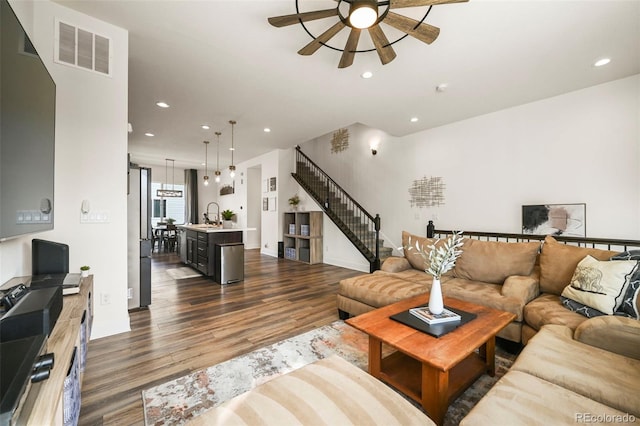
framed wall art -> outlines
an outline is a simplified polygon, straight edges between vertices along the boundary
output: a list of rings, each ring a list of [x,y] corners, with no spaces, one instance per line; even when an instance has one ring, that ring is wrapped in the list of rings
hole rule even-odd
[[[276,191],[276,177],[271,177],[270,180],[269,188],[270,192],[272,191]]]
[[[560,204],[522,205],[522,233],[536,235],[549,235],[579,237],[586,237],[586,204],[582,203],[574,204]]]
[[[263,197],[262,200],[262,210],[264,211],[268,211],[269,203],[268,204],[268,199],[267,197]]]

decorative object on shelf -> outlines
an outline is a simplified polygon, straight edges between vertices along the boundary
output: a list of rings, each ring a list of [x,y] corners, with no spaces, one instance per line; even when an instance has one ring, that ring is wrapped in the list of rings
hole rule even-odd
[[[171,159],[165,159],[165,182],[168,187],[168,162],[171,161],[172,163],[172,171],[173,177],[171,190],[164,188],[164,183],[162,188],[157,190],[157,197],[166,197],[181,198],[183,195],[183,190],[174,190],[175,178],[175,160]]]
[[[220,195],[225,195],[234,194],[235,190],[234,186],[230,185],[225,185],[220,188]]]
[[[219,152],[220,138],[221,132],[215,132],[216,137],[217,135],[216,157],[216,169],[214,173],[215,177],[215,183],[219,183],[221,179],[221,172],[219,168]]]
[[[80,267],[81,272],[81,276],[84,277],[88,277],[89,275],[89,273],[90,267],[86,265]]]
[[[348,149],[349,143],[349,130],[346,128],[342,128],[333,133],[331,144],[331,153],[338,153],[344,151]]]
[[[297,211],[298,207],[299,202],[300,204],[300,199],[298,195],[296,193],[295,195],[290,198],[289,198],[288,202],[290,206],[293,211]]]
[[[299,0],[295,0],[296,13],[292,14],[268,18],[268,22],[273,26],[278,27],[300,24],[313,40],[297,52],[301,55],[312,55],[323,45],[332,49],[342,52],[338,68],[345,68],[352,65],[356,53],[376,51],[383,65],[392,61],[397,56],[392,46],[409,35],[427,44],[431,44],[438,37],[440,29],[424,22],[434,4],[441,4],[465,2],[469,0],[385,0],[381,1],[373,0],[337,0],[337,7],[300,13]],[[319,36],[315,36],[305,24],[305,22],[334,17],[338,17],[337,22]],[[430,6],[420,21],[392,12],[391,9],[421,6]],[[347,26],[351,28],[349,35],[344,48],[339,48],[328,44],[331,39]],[[374,48],[357,50],[361,32],[365,28],[368,32]],[[392,43],[388,40],[380,25],[384,23],[402,32]]]
[[[418,242],[413,246],[406,247],[407,250],[415,249],[423,258],[427,267],[424,271],[432,276],[433,278],[429,301],[429,309],[432,313],[437,315],[442,313],[444,309],[440,279],[442,275],[453,268],[457,259],[462,253],[460,249],[463,244],[463,240],[462,231],[456,231],[447,238],[443,244],[438,244],[440,239],[436,240],[433,244],[425,248],[420,246]]]
[[[235,151],[234,142],[234,126],[238,123],[234,120],[230,120],[229,122],[231,125],[231,149],[230,147],[231,155],[231,164],[229,167],[229,174],[231,178],[235,178],[235,172],[236,168],[234,164],[234,149]]]
[[[223,219],[223,228],[226,229],[230,229],[234,226],[232,220],[234,216],[234,212],[228,209],[221,212],[221,215]]]
[[[421,179],[414,180],[408,191],[410,195],[410,203],[411,207],[417,206],[418,208],[444,205],[445,198],[443,192],[445,188],[445,185],[442,177],[434,177],[426,178],[426,176]]]
[[[203,143],[205,146],[205,170],[203,180],[203,184],[207,187],[209,183],[208,168],[208,148],[209,141],[204,140]]]
[[[545,235],[551,235],[573,237],[586,237],[586,204],[582,203],[575,204],[556,204],[534,205],[522,205],[522,234]]]

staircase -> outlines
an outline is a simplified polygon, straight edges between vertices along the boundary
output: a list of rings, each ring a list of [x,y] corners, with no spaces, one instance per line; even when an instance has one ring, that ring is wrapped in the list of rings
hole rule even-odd
[[[379,269],[382,261],[391,255],[392,248],[384,246],[384,241],[379,238],[380,222],[380,215],[372,216],[310,159],[296,146],[296,171],[291,175],[309,195],[316,200],[326,214],[369,262],[371,272]]]

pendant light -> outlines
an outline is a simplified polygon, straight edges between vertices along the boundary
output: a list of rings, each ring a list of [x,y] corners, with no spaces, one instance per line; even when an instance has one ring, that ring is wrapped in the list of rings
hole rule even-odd
[[[235,119],[228,122],[230,123],[232,127],[231,132],[232,130],[231,146],[230,151],[231,149],[231,164],[229,167],[229,174],[231,178],[235,178],[235,173],[236,167],[235,167],[233,159],[235,147],[234,149],[234,127],[236,123]]]
[[[203,141],[203,142],[205,145],[205,166],[204,185],[207,186],[208,186],[209,182],[208,169],[208,147],[209,141]]]
[[[217,137],[217,146],[216,165],[216,169],[214,173],[215,175],[215,183],[219,183],[221,179],[221,173],[219,169],[219,150],[220,138],[221,132],[215,132],[215,133]]]
[[[167,187],[168,185],[168,162],[171,161],[172,165],[173,181],[171,190],[162,188],[157,190],[157,197],[168,197],[181,198],[183,195],[183,190],[174,190],[175,180],[175,160],[171,159],[165,159],[165,179]]]

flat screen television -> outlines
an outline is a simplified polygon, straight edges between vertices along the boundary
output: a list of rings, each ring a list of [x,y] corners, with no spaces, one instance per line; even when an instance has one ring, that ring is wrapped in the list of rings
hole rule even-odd
[[[54,223],[54,168],[56,88],[55,83],[7,0],[0,0],[0,213],[0,241],[16,236],[53,229]]]

